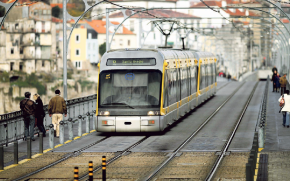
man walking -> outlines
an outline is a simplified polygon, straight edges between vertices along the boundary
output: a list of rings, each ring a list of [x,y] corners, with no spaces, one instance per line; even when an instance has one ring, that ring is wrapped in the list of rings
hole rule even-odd
[[[66,118],[67,114],[67,110],[66,105],[64,98],[60,97],[60,90],[56,89],[58,90],[55,90],[55,94],[56,94],[50,101],[48,107],[49,116],[52,117],[52,123],[54,126],[55,132],[55,136],[58,137],[59,137],[59,122],[62,121],[63,117],[63,115],[64,113]]]
[[[281,77],[279,81],[281,88],[281,95],[285,94],[286,90],[286,85],[287,81],[286,77],[287,73],[285,73],[284,72],[283,77]]]
[[[32,141],[35,141],[34,137],[34,133],[35,115],[36,106],[35,104],[31,99],[30,101],[31,93],[29,92],[25,92],[25,99],[23,99],[20,103],[20,108],[23,112],[24,122],[25,125],[24,140],[26,140],[28,136],[30,137]]]
[[[275,79],[277,75],[277,72],[275,71],[274,70],[271,81],[273,82],[273,91],[272,91],[273,93],[276,88]]]

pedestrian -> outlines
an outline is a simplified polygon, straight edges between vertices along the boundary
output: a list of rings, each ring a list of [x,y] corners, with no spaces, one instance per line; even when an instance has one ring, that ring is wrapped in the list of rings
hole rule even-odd
[[[273,82],[273,91],[272,91],[273,93],[276,88],[275,80],[277,73],[277,71],[274,71],[272,77],[271,81]]]
[[[20,103],[20,108],[23,112],[24,123],[25,127],[24,132],[24,140],[26,140],[28,136],[30,137],[32,141],[35,141],[34,136],[34,131],[35,117],[36,105],[31,99],[30,101],[31,93],[29,92],[25,92],[24,97],[25,95],[25,99],[23,99]]]
[[[277,73],[278,71],[276,67],[275,65],[272,69],[273,74],[275,70]]]
[[[289,127],[289,119],[290,105],[290,101],[289,90],[287,90],[286,89],[285,94],[282,95],[278,100],[279,103],[281,108],[280,112],[282,112],[283,116],[283,121],[282,125],[285,127],[286,125],[288,129]]]
[[[280,88],[280,85],[281,87],[279,80],[280,82],[280,76],[278,72],[275,78],[275,82],[276,92],[279,92]]]
[[[54,132],[56,137],[59,137],[59,122],[62,121],[63,117],[63,115],[64,113],[66,118],[67,114],[67,110],[66,105],[64,98],[60,97],[60,90],[56,89],[58,90],[55,90],[55,95],[50,101],[48,107],[49,116],[52,117],[52,123],[54,126],[55,132]]]
[[[34,94],[33,99],[34,99],[36,104],[36,108],[35,117],[37,121],[37,126],[40,132],[41,131],[43,133],[43,137],[46,137],[46,132],[45,128],[43,124],[43,120],[45,116],[45,113],[43,107],[43,103],[39,95],[38,94]]]
[[[281,77],[279,81],[281,89],[281,95],[285,94],[286,88],[287,79],[286,78],[287,73],[285,73],[284,72],[283,77]]]

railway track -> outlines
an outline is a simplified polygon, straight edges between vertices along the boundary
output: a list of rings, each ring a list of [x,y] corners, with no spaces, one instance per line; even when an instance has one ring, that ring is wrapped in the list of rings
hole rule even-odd
[[[67,155],[60,159],[46,166],[36,170],[37,171],[34,171],[18,178],[12,180],[15,181],[19,181],[27,178],[31,176],[41,172],[58,164],[64,161],[70,159],[68,158],[74,157],[78,155],[85,150],[93,146],[94,146],[99,143],[102,142],[110,137],[111,136],[108,136],[104,138],[95,142],[84,147],[72,153],[67,154]]]
[[[210,122],[210,121],[219,111],[236,93],[244,84],[244,83],[236,89],[216,110],[199,126],[197,130],[192,133],[178,148],[172,153],[170,157],[160,164],[155,170],[144,177],[141,180],[149,181],[156,177],[158,173],[168,165],[168,163],[172,161],[177,155],[181,150],[183,148],[196,136],[198,132],[199,132],[204,128],[206,124]],[[233,138],[241,121],[248,106],[250,102],[258,84],[259,83],[256,83],[244,107],[242,112],[239,117],[228,139],[226,140],[228,140],[223,147],[223,148],[220,152],[220,154],[214,162],[214,163],[207,176],[205,180],[211,180],[215,174],[226,153]]]

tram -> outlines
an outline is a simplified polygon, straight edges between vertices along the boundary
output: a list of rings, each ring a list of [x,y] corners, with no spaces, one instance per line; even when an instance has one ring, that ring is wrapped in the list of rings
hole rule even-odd
[[[97,119],[96,130],[99,132],[158,132],[162,131],[167,127],[182,117],[200,104],[208,99],[216,93],[216,58],[212,53],[193,50],[165,49],[117,49],[106,52],[102,57],[98,66],[99,70],[97,96],[96,115]]]

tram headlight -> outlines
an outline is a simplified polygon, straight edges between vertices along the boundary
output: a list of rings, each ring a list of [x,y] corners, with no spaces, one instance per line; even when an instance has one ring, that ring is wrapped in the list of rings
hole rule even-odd
[[[160,112],[158,111],[148,111],[147,115],[149,116],[160,115]]]
[[[108,111],[99,111],[99,115],[109,116],[110,114],[110,112]]]

